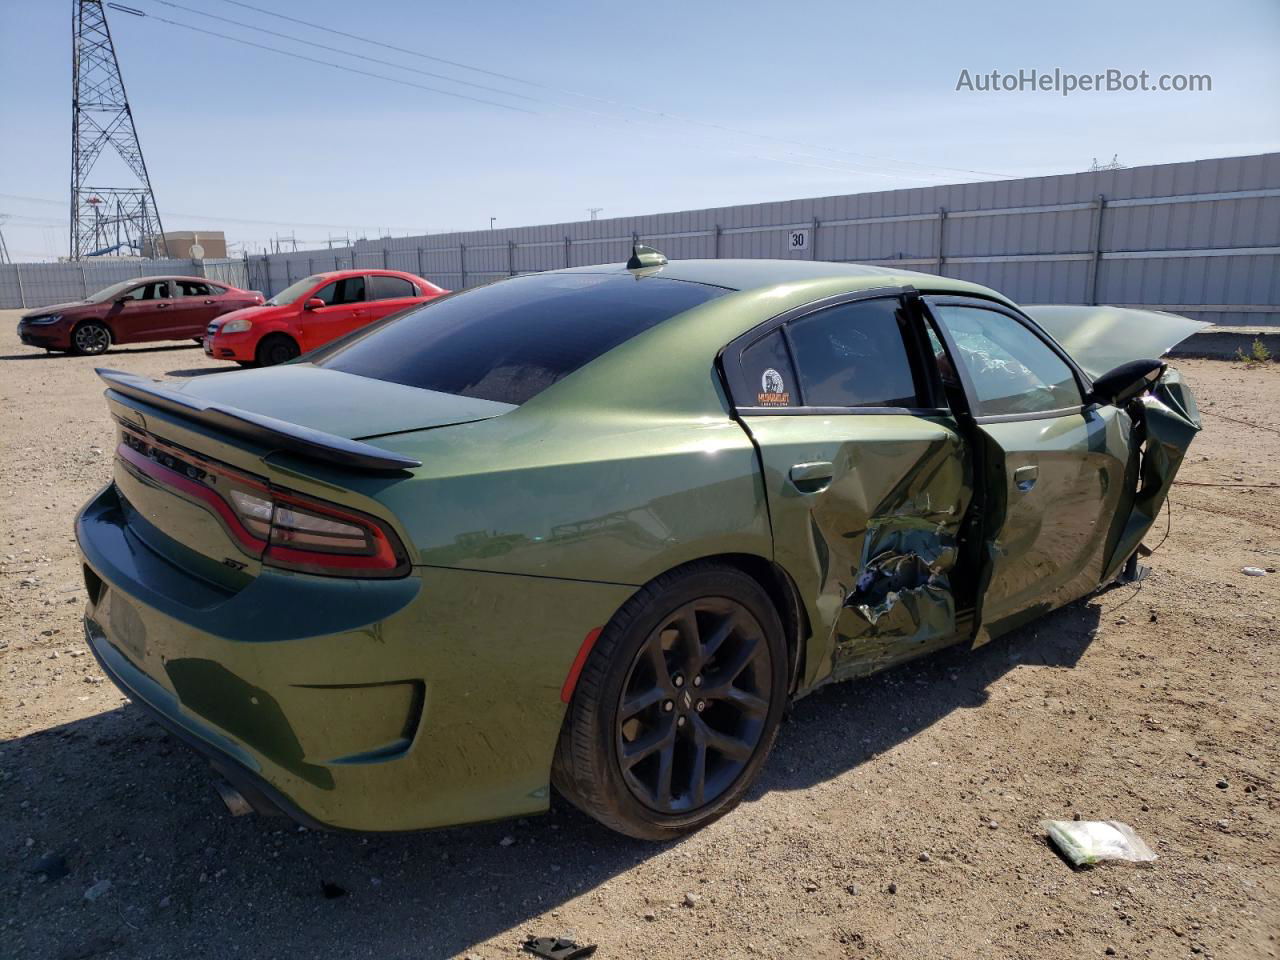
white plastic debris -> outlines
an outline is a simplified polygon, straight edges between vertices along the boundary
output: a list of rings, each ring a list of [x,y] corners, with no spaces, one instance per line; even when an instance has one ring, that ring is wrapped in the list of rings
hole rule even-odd
[[[1095,864],[1104,860],[1120,860],[1134,862],[1147,862],[1156,860],[1158,855],[1127,825],[1117,821],[1075,821],[1045,820],[1041,825],[1055,845],[1074,866]]]
[[[1246,566],[1241,569],[1242,573],[1249,576],[1263,576],[1267,575],[1267,571],[1265,569],[1254,566]]]

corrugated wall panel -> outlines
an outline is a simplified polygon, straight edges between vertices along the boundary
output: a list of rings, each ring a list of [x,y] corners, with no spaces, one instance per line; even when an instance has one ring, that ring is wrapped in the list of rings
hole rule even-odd
[[[248,260],[249,285],[270,294],[309,274],[333,269],[391,267],[420,273],[452,290],[516,273],[626,260],[634,233],[675,259],[716,256],[719,226],[718,256],[859,261],[909,260],[909,268],[928,271],[938,255],[938,208],[946,208],[944,273],[986,284],[1022,301],[1088,302],[1094,287],[1101,302],[1213,307],[1200,313],[1232,318],[1237,323],[1280,323],[1277,259],[1280,252],[1280,153],[1115,170],[781,201],[600,220],[357,241],[352,249],[290,252]],[[0,306],[36,305],[83,297],[85,292],[138,272],[197,272],[196,265],[99,261],[0,267]],[[789,227],[810,228],[808,249],[791,249]],[[1090,284],[1095,238],[1101,241],[1096,284]],[[1095,203],[1100,194],[1106,201],[1099,235]]]

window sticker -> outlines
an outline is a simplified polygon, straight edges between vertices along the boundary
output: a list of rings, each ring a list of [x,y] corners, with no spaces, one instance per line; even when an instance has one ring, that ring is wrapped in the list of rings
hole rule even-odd
[[[766,368],[763,373],[761,379],[762,392],[757,394],[757,406],[791,406],[790,394],[787,390],[783,377],[775,368]]]

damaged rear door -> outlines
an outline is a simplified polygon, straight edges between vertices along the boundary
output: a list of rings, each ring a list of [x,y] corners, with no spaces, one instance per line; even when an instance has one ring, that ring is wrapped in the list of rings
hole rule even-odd
[[[961,387],[974,441],[978,549],[971,555],[977,567],[978,643],[1092,591],[1101,581],[1118,536],[1116,520],[1127,492],[1134,487],[1136,465],[1131,442],[1131,420],[1120,409],[1085,403],[1086,378],[1064,351],[1015,311],[989,301],[963,297],[926,297],[943,342],[934,342],[941,376]]]
[[[806,685],[867,673],[953,641],[965,622],[965,602],[957,603],[952,581],[957,539],[970,499],[972,468],[956,422],[942,402],[936,375],[929,369],[923,326],[903,309],[902,291],[882,290],[812,304],[776,318],[727,347],[721,361],[742,422],[758,448],[768,500],[777,560],[795,579],[813,630],[802,682]]]

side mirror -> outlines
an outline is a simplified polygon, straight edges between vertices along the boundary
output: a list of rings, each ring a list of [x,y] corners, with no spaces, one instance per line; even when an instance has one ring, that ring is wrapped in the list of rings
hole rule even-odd
[[[1121,405],[1155,386],[1165,372],[1166,364],[1162,361],[1154,359],[1144,359],[1127,362],[1116,367],[1094,381],[1087,399],[1091,402],[1107,405]]]
[[[313,310],[324,307],[326,304],[321,298],[309,298],[304,304],[304,309],[309,310]]]

